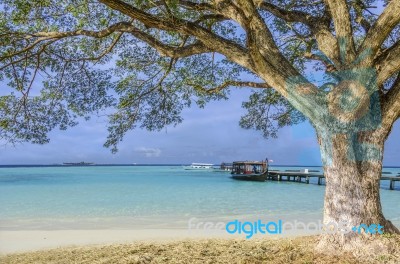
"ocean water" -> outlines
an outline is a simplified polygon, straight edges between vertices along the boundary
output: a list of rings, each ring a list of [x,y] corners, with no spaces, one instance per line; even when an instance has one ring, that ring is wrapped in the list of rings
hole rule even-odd
[[[254,219],[313,221],[322,219],[323,199],[325,187],[314,184],[269,181],[261,183],[232,180],[226,172],[193,171],[185,170],[180,166],[97,166],[75,167],[60,166],[56,167],[0,167],[0,230],[43,229],[149,228],[187,228],[188,219],[194,218],[209,221],[229,221],[235,219],[249,220]],[[398,226],[400,226],[400,182],[396,182],[396,190],[388,190],[388,183],[382,180],[381,197],[384,215]],[[288,170],[305,169],[323,171],[320,167],[274,167],[270,169]],[[399,175],[400,168],[384,168],[385,175]]]

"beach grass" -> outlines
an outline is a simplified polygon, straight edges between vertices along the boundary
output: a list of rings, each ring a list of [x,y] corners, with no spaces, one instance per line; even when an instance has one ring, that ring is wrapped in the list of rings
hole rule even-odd
[[[397,263],[400,258],[400,236],[394,236],[382,237],[386,243],[391,245],[391,252],[379,254],[356,256],[350,252],[339,255],[328,255],[316,252],[314,248],[318,240],[318,236],[301,237],[280,239],[246,240],[213,239],[201,240],[189,240],[169,242],[138,242],[131,244],[121,244],[97,246],[73,247],[5,255],[0,257],[0,263],[61,263],[144,263],[250,263],[364,263]]]

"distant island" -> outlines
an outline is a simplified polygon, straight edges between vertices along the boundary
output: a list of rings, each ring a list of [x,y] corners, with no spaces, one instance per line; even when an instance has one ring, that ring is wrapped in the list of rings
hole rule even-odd
[[[63,163],[63,165],[70,166],[85,166],[94,165],[94,163],[89,162],[85,162],[81,161],[83,162],[71,163]]]

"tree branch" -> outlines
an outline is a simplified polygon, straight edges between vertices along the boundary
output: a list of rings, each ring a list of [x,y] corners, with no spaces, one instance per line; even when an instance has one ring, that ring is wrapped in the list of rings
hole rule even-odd
[[[318,61],[322,63],[325,67],[326,68],[326,72],[332,72],[337,71],[337,69],[334,64],[333,64],[328,61],[323,57],[320,56],[316,54],[314,54],[310,52],[305,52],[304,55],[305,58],[312,60]]]
[[[213,7],[213,6],[207,3],[197,3],[190,1],[183,0],[179,0],[178,3],[179,5],[184,6],[189,9],[193,10],[202,11],[207,11],[205,10],[212,11],[216,11]]]
[[[35,56],[37,56],[44,52],[46,48],[50,45],[56,41],[54,40],[52,40],[47,42],[43,45],[41,47],[36,53],[33,53],[29,55],[24,56],[14,61],[12,58],[14,57],[10,57],[10,62],[5,64],[0,67],[0,71],[3,70],[8,67],[11,66],[15,65],[21,62],[22,61],[29,59]],[[1,56],[0,61],[4,59]]]
[[[381,128],[385,133],[382,134],[386,137],[388,136],[395,121],[400,118],[400,73],[397,77],[390,90],[384,95],[382,105],[382,121]]]
[[[4,60],[5,59],[14,57],[21,54],[25,52],[27,52],[31,50],[37,46],[40,43],[46,40],[50,39],[51,38],[44,37],[43,38],[39,38],[37,39],[31,44],[27,46],[20,50],[13,53],[7,54],[9,55],[2,56],[0,57],[0,61]]]
[[[400,20],[400,1],[396,0],[391,0],[388,4],[382,13],[374,24],[369,30],[363,42],[358,50],[358,54],[368,54],[368,56],[361,61],[360,64],[361,66],[368,67],[372,66],[373,59],[381,47],[383,43],[392,30],[399,24]]]
[[[278,7],[268,2],[265,1],[260,4],[260,8],[267,11],[280,18],[286,21],[287,22],[300,22],[309,26],[313,24],[317,18],[304,12],[293,10],[295,11],[289,11]]]
[[[130,31],[130,33],[139,39],[145,42],[149,45],[154,48],[158,51],[160,55],[172,58],[180,58],[187,57],[192,55],[214,51],[213,49],[205,46],[202,42],[198,41],[192,44],[184,46],[178,47],[174,47],[163,43],[150,35],[138,30]]]
[[[206,46],[215,48],[216,51],[224,55],[234,62],[240,65],[251,69],[253,68],[246,49],[238,44],[215,34],[211,31],[200,26],[192,22],[176,18],[172,20],[164,20],[140,10],[120,0],[101,0],[99,1],[107,6],[143,23],[146,27],[169,31],[173,31],[197,37]],[[189,5],[189,1],[182,1]]]
[[[217,21],[221,22],[220,21],[226,20],[228,19],[224,16],[220,14],[208,14],[204,15],[198,18],[195,22],[197,24],[203,21],[212,20]]]
[[[130,23],[126,22],[121,22],[112,25],[102,30],[98,31],[79,30],[64,32],[38,32],[30,34],[26,34],[16,33],[17,35],[22,37],[27,40],[31,39],[36,38],[33,43],[26,47],[20,50],[10,54],[0,57],[0,61],[10,57],[14,57],[30,50],[31,50],[40,43],[50,40],[54,43],[54,40],[60,39],[68,37],[79,36],[88,36],[96,38],[103,38],[108,36],[115,32],[123,32],[131,30],[133,28]]]
[[[355,56],[355,50],[352,29],[350,16],[349,9],[347,5],[346,0],[325,0],[325,2],[328,7],[332,17],[334,24],[337,39],[340,52],[340,57],[342,64],[346,64],[350,63],[354,60]]]
[[[206,3],[197,3],[190,1],[183,0],[179,0],[177,1],[173,1],[177,4],[187,9],[197,11],[215,11],[215,9],[210,4]],[[143,10],[148,10],[155,7],[166,6],[166,4],[167,4],[165,0],[158,0],[156,1],[147,1],[148,3],[144,6]]]
[[[378,86],[382,85],[386,80],[396,72],[400,70],[400,41],[397,41],[396,43],[389,48],[383,51],[381,55],[377,58],[376,67],[376,68],[378,72],[378,76],[377,80]]]
[[[240,87],[262,88],[272,88],[266,83],[249,82],[241,81],[233,81],[230,80],[226,81],[222,84],[216,87],[208,89],[194,83],[189,83],[187,84],[193,87],[197,90],[208,94],[216,94],[225,89],[231,86]]]
[[[329,12],[325,12],[324,16],[320,17],[315,17],[307,13],[299,11],[288,11],[265,1],[261,3],[260,8],[269,12],[279,18],[289,23],[294,22],[299,22],[307,25],[315,36],[320,51],[322,52],[331,60],[336,64],[339,65],[339,49],[336,38],[332,34],[329,28],[330,16]]]
[[[111,44],[111,45],[98,56],[94,57],[78,59],[79,60],[96,60],[100,59],[112,50],[119,40],[122,34],[126,32],[145,42],[149,45],[154,48],[163,56],[174,58],[179,58],[212,51],[210,48],[208,48],[202,43],[198,41],[195,43],[185,46],[176,47],[165,44],[148,34],[138,29],[129,23],[127,22],[119,22],[105,29],[98,31],[79,30],[66,32],[39,32],[27,35],[24,37],[28,39],[38,37],[32,44],[25,48],[12,54],[10,54],[0,58],[1,60],[21,54],[30,50],[41,42],[48,40],[52,40],[52,44],[56,40],[68,37],[81,36],[87,36],[97,38],[103,38],[108,36],[115,32],[119,32],[119,34],[115,40]]]
[[[243,26],[246,32],[248,50],[252,60],[258,71],[260,77],[269,83],[286,98],[287,94],[286,80],[292,76],[299,76],[300,74],[289,64],[284,56],[280,52],[273,39],[273,37],[270,31],[257,11],[252,1],[239,0],[237,3],[237,9],[242,13],[243,21]]]
[[[237,4],[243,12],[246,18],[246,23],[245,28],[247,35],[247,44],[251,58],[258,69],[257,74],[270,85],[293,104],[302,109],[303,113],[312,120],[315,118],[315,109],[320,106],[315,102],[311,96],[304,96],[304,94],[298,94],[298,90],[292,89],[293,79],[296,83],[300,82],[314,92],[318,92],[317,88],[312,84],[299,72],[293,66],[283,55],[279,50],[268,27],[258,12],[253,2],[254,1],[237,0]]]
[[[363,14],[363,10],[367,8],[366,7],[362,0],[356,0],[356,1],[352,3],[353,7],[355,11],[356,17],[356,22],[362,26],[366,33],[367,32],[368,32],[371,27],[370,23],[364,18]]]
[[[96,38],[103,38],[108,36],[115,32],[121,32],[128,31],[132,29],[132,25],[128,22],[119,22],[99,31],[79,30],[64,32],[38,32],[31,34],[27,34],[26,38],[28,39],[34,37],[56,38],[62,38],[76,36],[88,36]]]

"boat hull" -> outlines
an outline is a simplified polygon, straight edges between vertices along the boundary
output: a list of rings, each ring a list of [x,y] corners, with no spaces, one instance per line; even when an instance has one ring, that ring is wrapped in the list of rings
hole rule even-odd
[[[183,168],[186,170],[213,170],[214,168],[213,169],[213,164],[203,163],[193,163],[189,166],[184,166]]]
[[[188,170],[203,171],[213,171],[213,168],[196,168],[188,167],[184,167],[184,170]]]
[[[231,177],[232,178],[236,180],[249,181],[258,181],[262,182],[267,180],[268,172],[264,172],[266,173],[258,174],[232,174]]]

